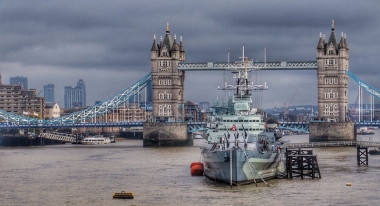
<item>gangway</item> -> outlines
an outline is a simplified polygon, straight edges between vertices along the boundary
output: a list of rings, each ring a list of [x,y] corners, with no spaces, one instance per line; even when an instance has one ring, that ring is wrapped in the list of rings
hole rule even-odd
[[[75,142],[76,140],[76,138],[70,134],[66,134],[52,133],[41,133],[37,136],[40,138],[44,138],[49,139],[62,141],[67,142]]]

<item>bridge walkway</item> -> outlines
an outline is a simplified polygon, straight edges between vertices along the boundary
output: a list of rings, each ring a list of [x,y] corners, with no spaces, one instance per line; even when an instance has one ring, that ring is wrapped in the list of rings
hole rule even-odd
[[[355,146],[366,147],[378,147],[380,146],[380,142],[366,141],[331,141],[329,142],[319,142],[299,143],[285,143],[288,149],[289,148],[313,148],[332,147],[348,147],[352,146],[357,147]]]

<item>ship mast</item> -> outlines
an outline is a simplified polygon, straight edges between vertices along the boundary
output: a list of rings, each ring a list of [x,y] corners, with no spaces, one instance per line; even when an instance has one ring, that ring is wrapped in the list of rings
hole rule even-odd
[[[249,96],[250,98],[250,91],[255,90],[267,90],[268,88],[266,84],[262,85],[255,85],[249,81],[248,74],[251,71],[257,70],[261,68],[254,68],[250,65],[252,65],[252,61],[249,61],[245,56],[244,51],[244,47],[243,45],[242,52],[242,57],[239,58],[243,59],[239,62],[238,67],[229,67],[225,68],[228,70],[232,70],[234,74],[232,78],[236,79],[236,84],[234,85],[228,85],[226,81],[225,84],[224,88],[219,89],[222,90],[226,90],[235,91],[234,98],[234,99],[239,98],[243,98],[243,96]]]

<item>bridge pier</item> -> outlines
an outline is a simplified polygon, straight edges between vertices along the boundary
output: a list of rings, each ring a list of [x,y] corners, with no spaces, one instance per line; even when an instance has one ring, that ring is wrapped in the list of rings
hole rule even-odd
[[[312,142],[317,142],[338,141],[349,141],[356,140],[356,134],[355,127],[353,122],[310,122],[309,125],[309,141]]]
[[[143,147],[151,147],[174,146],[193,146],[193,139],[187,133],[187,123],[177,122],[148,122],[143,124]]]

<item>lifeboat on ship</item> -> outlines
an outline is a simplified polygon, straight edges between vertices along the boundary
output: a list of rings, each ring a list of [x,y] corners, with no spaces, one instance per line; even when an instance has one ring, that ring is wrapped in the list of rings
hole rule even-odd
[[[202,176],[204,171],[204,167],[202,162],[192,162],[190,166],[190,171],[192,176]]]

